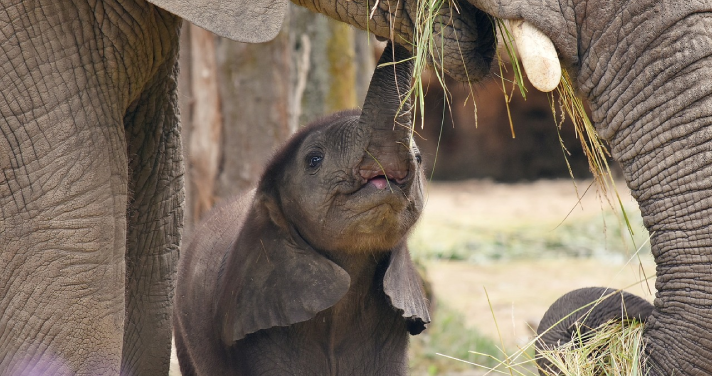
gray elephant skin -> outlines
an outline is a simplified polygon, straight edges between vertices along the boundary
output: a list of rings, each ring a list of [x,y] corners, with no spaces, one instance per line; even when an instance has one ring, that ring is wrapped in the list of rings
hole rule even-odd
[[[256,42],[277,29],[285,0],[192,2],[185,0],[160,0],[160,8],[142,1],[8,1],[2,3],[0,30],[0,171],[0,374],[166,375],[170,348],[172,300],[182,221],[183,190],[179,124],[176,106],[176,58],[181,17],[218,32],[250,25],[244,35]],[[712,314],[712,235],[712,162],[712,84],[711,0],[644,0],[624,2],[599,0],[457,0],[457,9],[445,8],[436,27],[444,59],[434,62],[455,77],[477,79],[486,74],[492,61],[494,36],[487,15],[511,19],[524,19],[545,33],[553,42],[579,93],[589,100],[597,132],[609,142],[613,157],[621,163],[626,181],[641,209],[657,265],[656,298],[645,329],[647,370],[650,375],[712,375]],[[395,38],[411,41],[416,5],[414,0],[293,0],[299,4],[387,38],[391,18]],[[375,3],[379,5],[371,19],[366,17]]]
[[[379,63],[404,62],[375,69],[362,111],[342,112],[313,123],[292,137],[270,162],[255,191],[221,206],[198,228],[180,260],[175,302],[174,329],[177,352],[182,375],[407,375],[407,354],[408,334],[419,334],[430,320],[421,283],[406,247],[406,235],[423,210],[423,176],[419,153],[410,139],[411,115],[409,100],[401,107],[410,87],[412,64],[408,50],[388,44]]]

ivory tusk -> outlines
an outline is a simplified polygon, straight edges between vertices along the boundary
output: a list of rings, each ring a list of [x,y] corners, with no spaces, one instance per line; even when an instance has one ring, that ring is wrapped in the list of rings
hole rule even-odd
[[[537,89],[543,92],[549,92],[555,89],[558,85],[561,79],[561,68],[555,48],[551,40],[534,26],[523,20],[519,19],[517,20],[505,20],[515,42],[519,57],[528,78],[532,85]]]

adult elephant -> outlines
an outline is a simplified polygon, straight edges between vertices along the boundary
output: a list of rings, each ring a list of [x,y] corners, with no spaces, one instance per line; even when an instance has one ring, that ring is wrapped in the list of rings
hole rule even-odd
[[[645,224],[651,235],[652,252],[657,264],[656,296],[653,310],[646,322],[645,335],[648,375],[712,375],[712,180],[712,32],[712,2],[708,0],[677,1],[655,0],[620,1],[596,0],[470,0],[479,9],[501,18],[524,19],[543,31],[554,42],[561,62],[569,68],[580,93],[589,100],[597,132],[610,143],[613,157],[621,164],[627,184],[640,207]]]
[[[183,213],[183,169],[176,92],[178,43],[182,17],[225,36],[256,43],[270,39],[279,30],[287,4],[283,1],[249,0],[200,1],[156,0],[154,4],[140,0],[61,0],[57,1],[7,0],[0,7],[0,375],[159,375],[167,373],[171,338],[171,306]],[[472,14],[443,12],[445,44],[451,52],[458,45],[451,32],[455,26],[460,32],[462,46],[470,51],[467,63],[472,71],[485,71],[492,54],[492,39],[477,38],[478,32],[487,35],[490,25],[471,7]],[[388,38],[390,20],[404,38],[411,39],[411,24],[403,3],[383,0],[368,22],[375,34]],[[365,1],[321,2],[318,11],[339,13],[342,19],[364,27],[370,9]],[[463,66],[454,54],[443,61],[446,66]],[[476,50],[484,50],[487,56],[481,59]]]
[[[277,29],[284,11],[284,0],[194,1],[154,0],[161,8],[142,1],[9,1],[1,4],[0,43],[0,132],[0,208],[2,215],[0,225],[0,374],[166,374],[170,342],[170,308],[182,217],[182,167],[175,95],[177,45],[181,16],[222,35],[252,42],[268,39]],[[712,333],[711,212],[710,146],[712,114],[711,56],[712,5],[709,0],[612,2],[604,0],[470,0],[473,6],[460,0],[457,9],[444,9],[436,26],[443,36],[443,67],[456,78],[476,78],[486,74],[493,55],[493,34],[485,12],[500,18],[525,19],[552,38],[563,64],[569,68],[581,93],[589,99],[598,131],[611,144],[614,157],[622,163],[628,184],[641,207],[658,265],[657,297],[646,333],[651,374],[712,374],[712,347],[706,333]],[[416,0],[294,0],[299,4],[388,38],[393,33],[411,40]],[[365,17],[376,4],[373,19]]]

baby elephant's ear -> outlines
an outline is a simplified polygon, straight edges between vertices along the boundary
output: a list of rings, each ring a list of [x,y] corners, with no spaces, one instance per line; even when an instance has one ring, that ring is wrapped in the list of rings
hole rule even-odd
[[[350,286],[350,278],[347,272],[309,247],[305,244],[297,244],[281,229],[263,215],[250,215],[257,223],[246,223],[225,259],[219,278],[216,317],[225,346],[230,346],[250,333],[277,326],[286,326],[311,319],[319,312],[332,306],[342,298]]]
[[[406,319],[409,333],[415,335],[421,333],[425,328],[425,324],[430,323],[430,317],[428,309],[428,304],[425,297],[422,285],[422,281],[412,261],[405,242],[404,242],[391,253],[389,264],[385,274],[383,284],[385,293],[388,295],[392,306],[402,312],[402,316]]]

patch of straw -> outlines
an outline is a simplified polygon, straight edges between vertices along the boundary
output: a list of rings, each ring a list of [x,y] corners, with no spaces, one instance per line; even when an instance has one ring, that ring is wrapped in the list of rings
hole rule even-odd
[[[514,75],[511,92],[509,94],[507,91],[504,75],[506,71],[506,65],[503,60],[498,47],[496,50],[496,54],[502,87],[510,128],[512,134],[512,138],[516,138],[509,105],[513,97],[514,87],[518,87],[522,96],[526,101],[526,89],[522,74],[522,69],[519,63],[513,37],[506,26],[504,20],[497,18],[490,18],[493,26],[493,32],[501,37],[502,42],[509,59]]]
[[[644,344],[643,337],[644,325],[637,321],[626,323],[618,321],[610,321],[592,331],[582,334],[577,331],[571,341],[558,348],[546,348],[540,351],[539,355],[558,369],[561,375],[592,376],[608,375],[613,376],[641,376],[643,363],[642,349]]]
[[[442,61],[443,46],[444,40],[442,36],[438,37],[434,28],[440,18],[440,14],[444,6],[448,5],[451,12],[459,12],[455,3],[451,0],[417,0],[416,11],[413,19],[414,31],[413,43],[398,39],[397,43],[410,43],[413,54],[413,84],[407,93],[406,98],[410,97],[414,98],[412,112],[417,113],[420,109],[421,125],[425,124],[425,114],[424,97],[427,92],[427,87],[423,82],[423,73],[431,62]],[[451,95],[445,82],[445,72],[443,66],[434,66],[433,72],[444,93],[443,123],[445,116],[445,108],[450,108],[450,101]],[[410,128],[411,134],[410,141],[412,146],[415,133],[414,121]],[[368,2],[371,11],[370,18],[378,5],[380,0],[376,0],[372,8]],[[436,152],[436,158],[432,165],[434,171],[440,144],[438,139],[438,146]],[[474,120],[477,127],[477,116],[475,103]],[[471,97],[475,97],[470,86]],[[444,125],[441,123],[441,132]],[[398,110],[400,111],[405,101]],[[391,65],[395,63],[382,64]]]
[[[444,42],[442,37],[438,39],[434,33],[434,27],[436,23],[436,16],[445,4],[453,4],[448,0],[418,0],[417,9],[414,21],[414,34],[413,55],[415,60],[414,73],[414,83],[411,94],[416,99],[413,108],[414,113],[420,108],[421,127],[425,125],[425,113],[424,98],[428,88],[423,85],[422,75],[427,67],[429,61],[442,61],[442,55],[438,56],[436,51],[443,51],[442,46]],[[444,73],[444,67],[434,67],[433,72],[438,82],[443,89],[443,109],[442,120],[431,174],[434,173],[440,148],[440,144],[445,118],[445,111],[450,108],[451,95],[445,83]],[[474,117],[477,125],[477,116],[475,110]]]
[[[437,43],[445,43],[443,38],[438,39],[434,32],[437,16],[445,4],[452,4],[450,0],[417,0],[417,10],[413,20],[414,26],[414,37],[412,43],[401,39],[394,42],[401,43],[407,43],[411,45],[413,56],[408,60],[413,60],[413,84],[409,89],[405,98],[411,97],[415,99],[412,110],[415,114],[420,108],[421,124],[424,124],[424,97],[427,91],[422,79],[423,73],[427,68],[430,61],[436,61],[438,56],[438,50],[442,52],[442,48],[437,48]],[[445,93],[446,102],[449,104],[450,93],[444,80],[444,67],[438,69],[432,69]],[[367,3],[371,10],[369,20],[379,4],[379,0],[377,0],[372,7]],[[380,64],[380,66],[389,66],[400,62]],[[411,143],[413,139],[414,127],[411,125]],[[405,99],[398,110],[399,112],[405,103]]]
[[[414,83],[410,94],[415,98],[413,112],[420,108],[421,124],[425,124],[425,114],[424,97],[427,92],[427,87],[424,86],[422,76],[430,61],[442,61],[442,55],[437,56],[439,50],[441,55],[443,50],[444,38],[436,36],[434,29],[440,12],[445,5],[453,5],[449,0],[418,0],[414,21],[414,37],[413,50],[414,68],[413,75]],[[449,108],[451,95],[445,82],[445,77],[444,66],[436,67],[432,70],[438,82],[443,89],[445,105]]]
[[[567,376],[643,376],[643,367],[645,360],[643,356],[644,342],[643,336],[644,324],[637,321],[624,322],[616,321],[610,321],[593,330],[587,332],[575,331],[570,341],[558,347],[540,349],[538,358],[531,357],[536,343],[540,342],[540,337],[536,337],[512,354],[508,354],[504,349],[503,344],[501,350],[502,358],[489,354],[473,353],[491,358],[498,364],[494,367],[470,362],[443,354],[438,355],[487,370],[487,374],[501,374],[525,376],[535,376],[541,374],[548,376],[562,375]],[[536,363],[537,359],[544,359],[557,368],[559,373],[540,369]],[[571,315],[583,310],[587,310],[610,295],[607,295],[571,313]]]

